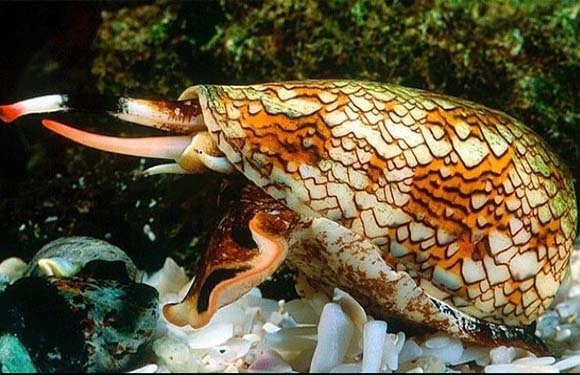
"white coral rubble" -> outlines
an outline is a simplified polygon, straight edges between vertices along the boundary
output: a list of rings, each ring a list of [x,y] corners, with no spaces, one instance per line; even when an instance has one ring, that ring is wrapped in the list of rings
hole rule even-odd
[[[537,357],[520,349],[501,347],[491,349],[463,343],[459,340],[440,333],[410,338],[402,332],[389,332],[388,323],[368,317],[361,305],[344,291],[336,289],[333,301],[318,293],[309,299],[298,299],[287,302],[263,298],[259,289],[255,288],[236,302],[219,310],[207,326],[199,330],[175,327],[161,317],[153,349],[156,356],[150,363],[134,372],[247,372],[254,373],[277,372],[328,372],[332,373],[383,372],[456,372],[476,370],[488,373],[503,372],[580,372],[580,349],[576,316],[580,313],[580,281],[574,278],[554,309],[548,329],[539,324],[538,334],[547,339],[553,336],[556,342],[560,327],[576,323],[576,327],[568,327],[569,335],[563,341],[572,343],[561,358]],[[143,281],[159,290],[161,305],[180,301],[191,284],[184,271],[169,258],[162,269]],[[572,267],[580,268],[580,255],[575,251]],[[578,277],[578,271],[573,276]]]

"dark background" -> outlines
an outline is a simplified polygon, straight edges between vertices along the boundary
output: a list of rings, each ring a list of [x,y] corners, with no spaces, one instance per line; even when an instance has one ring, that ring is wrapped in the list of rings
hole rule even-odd
[[[220,183],[212,175],[203,180],[187,179],[179,183],[183,176],[164,176],[154,179],[138,179],[134,171],[142,167],[138,158],[125,158],[79,147],[47,131],[39,123],[47,115],[30,115],[10,124],[0,123],[0,212],[3,222],[0,232],[0,259],[15,255],[27,260],[47,242],[66,235],[82,235],[105,239],[129,253],[139,267],[151,270],[159,268],[167,255],[171,255],[181,263],[193,267],[200,251],[189,251],[190,246],[204,248],[208,229],[215,224],[206,210],[214,211],[216,196],[213,186]],[[125,6],[138,6],[146,2],[95,2],[32,3],[24,2],[0,2],[0,40],[2,47],[0,58],[0,103],[5,104],[40,95],[59,93],[98,93],[91,72],[95,34],[102,22],[101,11],[113,12]],[[121,130],[138,133],[143,131],[102,115],[93,116],[50,114],[52,118],[87,129],[97,126],[97,131],[120,134]],[[157,238],[152,242],[144,232],[144,225],[151,226]],[[199,3],[200,6],[220,7],[218,3]],[[210,197],[206,197],[200,186],[206,186]],[[175,248],[182,249],[181,255],[172,254]],[[80,179],[86,182],[86,188],[80,189]],[[54,61],[54,69],[46,61]],[[50,69],[45,76],[42,69]],[[163,200],[171,194],[171,199]]]
[[[90,44],[100,20],[98,8],[101,2],[65,3],[1,2],[0,7],[0,40],[2,47],[0,55],[0,104],[6,104],[39,94],[35,92],[27,92],[23,85],[27,84],[26,72],[34,56],[42,49],[50,49],[56,54],[66,55],[61,57],[73,61],[79,58],[79,50]],[[0,197],[4,203],[12,199],[17,199],[17,193],[21,184],[25,183],[28,172],[26,165],[31,156],[30,143],[20,126],[40,127],[39,119],[24,119],[18,123],[8,124],[0,123]],[[17,238],[6,233],[8,228],[21,225],[17,222],[18,213],[11,210],[3,210],[3,229],[0,238],[0,257],[29,255],[34,252],[33,248],[27,251],[19,246]],[[61,40],[66,40],[68,45],[76,46],[76,48],[59,49],[54,47]]]
[[[580,104],[577,13],[572,2],[520,1],[384,1],[360,0],[252,2],[223,0],[219,2],[90,2],[34,3],[0,2],[0,105],[48,93],[112,93],[151,98],[175,98],[186,87],[195,83],[243,83],[312,78],[351,78],[396,83],[461,97],[507,112],[532,128],[558,152],[577,178],[580,174],[580,133],[577,129]],[[194,266],[196,256],[207,241],[207,234],[220,212],[216,205],[224,176],[163,176],[153,179],[139,179],[140,159],[121,157],[77,146],[47,131],[39,124],[44,115],[31,115],[13,124],[0,124],[0,219],[0,259],[13,254],[27,259],[45,243],[63,235],[87,235],[105,239],[130,253],[140,266],[154,270],[169,253],[188,268]],[[98,115],[50,114],[51,118],[91,131],[126,136],[142,134],[144,130]],[[144,225],[150,225],[158,239],[151,242],[143,232]],[[135,45],[126,51],[124,42]]]
[[[0,25],[0,39],[2,46],[0,57],[0,103],[5,104],[20,100],[25,96],[36,95],[36,93],[26,93],[21,89],[22,81],[27,79],[23,75],[32,58],[39,50],[56,45],[59,40],[67,40],[67,44],[77,47],[68,49],[53,49],[54,53],[65,55],[61,57],[72,61],[87,53],[83,53],[79,50],[89,45],[100,22],[98,9],[103,4],[96,2],[73,3],[75,2],[57,3],[1,2],[0,7],[1,20]],[[26,171],[25,166],[28,156],[25,141],[19,134],[15,124],[0,124],[0,178],[5,185],[23,178]]]

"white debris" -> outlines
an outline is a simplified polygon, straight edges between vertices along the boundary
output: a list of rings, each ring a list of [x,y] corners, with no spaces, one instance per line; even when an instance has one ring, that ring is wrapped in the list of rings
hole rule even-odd
[[[449,337],[442,334],[435,334],[434,336],[426,341],[423,346],[423,355],[430,355],[439,358],[443,363],[448,364],[455,362],[460,359],[463,353],[463,347],[462,342],[458,339]]]
[[[128,372],[131,373],[155,373],[158,371],[159,367],[158,365],[154,364],[147,364],[147,365],[131,371]]]
[[[404,344],[399,355],[399,363],[404,363],[413,361],[421,356],[423,352],[422,348],[413,340],[407,340]]]
[[[364,329],[364,337],[363,341],[364,349],[362,361],[362,372],[366,373],[373,372],[378,372],[381,366],[382,355],[383,353],[382,349],[384,345],[387,334],[387,324],[383,321],[372,321],[365,324]]]
[[[580,355],[575,355],[573,356],[567,357],[559,361],[554,364],[554,367],[558,369],[560,372],[571,369],[577,366],[580,366]]]
[[[553,366],[538,365],[534,365],[502,364],[498,364],[496,365],[490,365],[485,367],[484,370],[485,373],[559,373],[558,369]]]
[[[520,358],[513,361],[512,364],[525,365],[550,365],[554,364],[556,360],[555,359],[554,357],[543,357],[527,356],[529,357]]]
[[[163,267],[158,271],[143,280],[144,283],[153,287],[158,291],[160,295],[164,295],[172,293],[178,293],[183,287],[189,283],[189,279],[186,274],[184,269],[178,266],[176,262],[171,258],[167,257],[165,261]]]
[[[189,335],[187,342],[188,346],[192,349],[206,349],[221,345],[228,341],[230,338],[234,337],[234,323],[216,323],[212,322],[205,328]]]
[[[145,224],[143,228],[143,230],[144,234],[148,237],[151,242],[153,242],[156,240],[156,236],[154,232],[152,230],[150,225],[149,224]]]
[[[572,336],[572,331],[568,328],[564,328],[566,329],[558,329],[556,335],[554,339],[559,342],[564,341],[568,339]]]
[[[253,373],[288,373],[293,372],[292,367],[286,362],[282,358],[277,352],[273,351],[266,351],[257,358],[248,369],[248,372]]]
[[[312,361],[310,372],[327,372],[341,363],[348,349],[354,328],[354,325],[348,316],[343,311],[339,305],[334,303],[327,303],[323,309],[318,329],[318,340]]]
[[[279,331],[280,331],[281,328],[271,322],[266,322],[262,327],[263,330],[268,333],[275,333]]]
[[[398,369],[399,358],[399,354],[403,347],[404,346],[405,336],[403,332],[399,332],[396,334],[387,334],[383,348],[383,352],[381,364],[381,370],[385,371],[390,370],[394,371]]]
[[[565,354],[554,357],[536,357],[523,350],[504,346],[490,348],[464,343],[457,339],[441,333],[432,333],[410,337],[401,332],[387,333],[387,323],[368,316],[362,306],[352,296],[336,288],[332,299],[321,293],[316,293],[310,298],[281,301],[265,298],[256,287],[237,301],[218,310],[208,325],[197,330],[186,327],[176,327],[167,322],[161,314],[152,349],[157,359],[133,371],[141,373],[154,372],[248,372],[252,373],[305,372],[355,373],[366,372],[403,372],[410,373],[467,371],[493,373],[505,372],[550,373],[564,371],[580,371],[580,323],[577,317],[580,311],[580,257],[576,251],[573,255],[572,279],[559,296],[555,305],[538,324],[538,333],[545,339],[569,349],[557,351]],[[179,302],[184,298],[192,282],[175,262],[168,257],[162,269],[143,279],[146,283],[159,290],[161,304]],[[147,224],[144,233],[153,233]]]
[[[483,367],[490,364],[489,352],[489,348],[482,347],[476,346],[469,346],[464,349],[463,353],[460,358],[456,361],[449,363],[454,366],[471,362],[475,362],[479,366]]]
[[[306,302],[302,299],[295,299],[284,304],[284,310],[294,319],[297,324],[317,324],[320,316],[315,312],[311,305]]]
[[[566,319],[578,314],[580,305],[578,299],[580,298],[574,298],[569,301],[563,302],[558,304],[555,309],[558,313],[559,315],[562,319]]]
[[[373,371],[365,371],[361,368],[361,364],[357,363],[350,363],[346,364],[342,364],[335,367],[328,372],[333,373],[352,373],[371,372]],[[375,371],[373,372],[378,372],[379,371]]]
[[[187,345],[177,339],[169,337],[164,337],[156,340],[153,344],[153,350],[159,359],[160,363],[164,365],[172,372],[196,372],[198,367],[196,361]]]

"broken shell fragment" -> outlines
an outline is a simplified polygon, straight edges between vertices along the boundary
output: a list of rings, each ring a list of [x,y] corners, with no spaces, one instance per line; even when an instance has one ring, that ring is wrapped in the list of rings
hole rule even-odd
[[[362,365],[362,372],[378,372],[381,366],[382,351],[387,333],[387,324],[383,321],[371,321],[364,325],[364,349]]]
[[[327,372],[341,363],[347,352],[352,335],[355,328],[351,320],[342,310],[340,306],[334,303],[329,303],[324,307],[318,328],[318,343],[315,350],[311,365],[310,372]]]
[[[179,267],[175,261],[171,258],[166,258],[163,267],[159,270],[143,280],[145,284],[155,287],[161,296],[172,293],[173,294],[177,294],[183,287],[189,283],[189,279],[187,276],[183,267]]]
[[[82,264],[78,262],[72,262],[67,259],[58,257],[52,258],[43,258],[38,260],[37,265],[44,275],[48,277],[52,277],[63,278],[72,277],[78,273],[82,268]]]

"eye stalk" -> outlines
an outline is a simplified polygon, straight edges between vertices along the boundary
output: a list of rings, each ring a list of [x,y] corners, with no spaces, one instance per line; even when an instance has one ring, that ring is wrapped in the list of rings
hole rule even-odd
[[[122,120],[171,132],[177,134],[190,134],[205,128],[200,105],[197,98],[179,101],[157,101],[129,98],[92,95],[47,95],[21,101],[13,104],[0,106],[0,120],[7,123],[13,122],[20,117],[30,114],[58,112],[73,112],[105,113]]]

